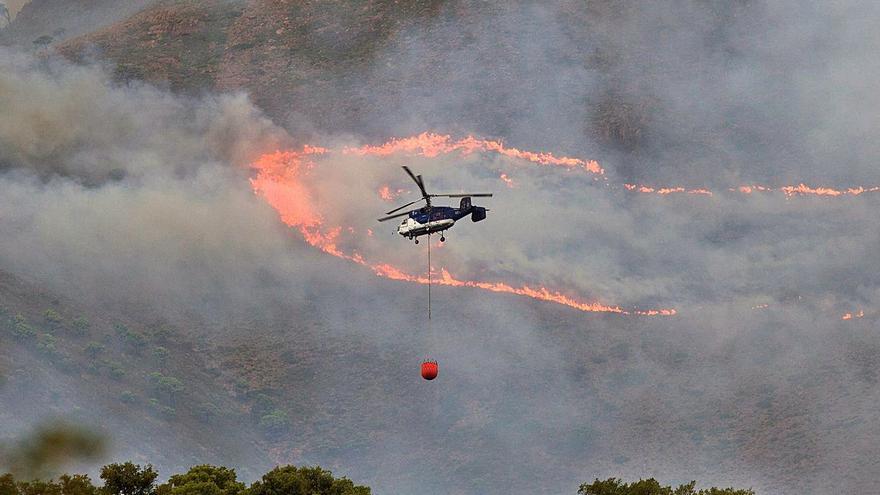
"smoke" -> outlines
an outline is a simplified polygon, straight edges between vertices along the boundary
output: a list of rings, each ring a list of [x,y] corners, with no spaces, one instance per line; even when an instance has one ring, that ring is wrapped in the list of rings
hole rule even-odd
[[[148,303],[138,293],[155,297],[157,305],[197,295],[205,305],[212,296],[244,294],[257,284],[253,273],[270,259],[273,270],[289,259],[286,233],[276,223],[266,206],[248,190],[245,164],[258,152],[280,145],[286,135],[258,113],[243,94],[187,100],[141,85],[122,86],[112,83],[105,71],[95,66],[74,66],[58,61],[41,62],[5,51],[0,79],[0,103],[4,115],[0,129],[0,160],[5,170],[2,177],[3,242],[0,255],[5,268],[63,291]]]
[[[426,19],[407,21],[373,56],[373,63],[345,75],[364,107],[354,117],[336,110],[351,88],[315,84],[270,113],[299,116],[289,127],[315,129],[302,108],[321,108],[316,144],[333,150],[302,170],[302,205],[329,227],[339,227],[338,248],[423,275],[424,255],[374,218],[398,204],[381,199],[380,189],[414,191],[399,165],[413,166],[434,192],[495,191],[486,222],[457,224],[433,260],[459,278],[550,286],[587,300],[630,308],[675,307],[677,317],[658,319],[582,313],[516,296],[435,287],[435,319],[426,327],[424,287],[380,280],[365,267],[323,255],[304,242],[251,187],[249,163],[277,149],[300,149],[241,94],[183,98],[143,85],[113,83],[101,68],[35,60],[5,52],[0,60],[0,268],[92,302],[216,323],[205,335],[213,340],[255,314],[273,323],[246,333],[255,346],[297,356],[276,382],[294,414],[295,462],[319,462],[390,493],[573,492],[579,480],[617,476],[752,486],[766,493],[862,491],[876,478],[875,459],[877,379],[875,325],[879,307],[876,198],[869,195],[833,199],[776,195],[657,196],[632,194],[620,186],[626,182],[723,190],[745,184],[851,186],[876,183],[876,93],[868,81],[876,79],[876,7],[866,2],[823,4],[683,1],[654,6],[627,2],[557,3],[519,8],[454,1]],[[600,161],[608,178],[492,154],[362,157],[341,150],[425,130],[506,138],[507,145]],[[419,358],[428,353],[440,361],[440,378],[425,388],[415,374]]]

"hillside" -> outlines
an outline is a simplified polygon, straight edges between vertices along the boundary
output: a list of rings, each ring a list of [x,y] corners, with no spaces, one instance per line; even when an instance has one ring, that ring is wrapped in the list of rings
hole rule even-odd
[[[270,464],[261,454],[265,447],[259,434],[236,427],[249,412],[248,401],[234,392],[205,349],[171,324],[158,320],[143,322],[104,308],[86,307],[73,301],[47,293],[6,272],[0,272],[0,328],[3,345],[0,349],[0,367],[4,385],[0,390],[5,405],[1,412],[5,437],[14,437],[35,420],[60,418],[82,422],[97,428],[110,439],[111,456],[164,459],[159,465],[171,467],[186,457],[193,462],[204,458],[248,463],[246,466]],[[219,437],[214,434],[219,428],[228,434]]]
[[[116,440],[122,458],[153,462],[169,473],[203,462],[238,466],[240,478],[249,481],[276,463],[319,464],[383,493],[573,493],[586,478],[655,476],[665,483],[700,479],[712,485],[749,486],[768,494],[871,492],[880,467],[875,448],[880,346],[871,317],[843,323],[828,292],[801,301],[797,266],[764,285],[748,278],[750,266],[764,260],[780,266],[802,237],[838,239],[834,230],[812,230],[823,216],[790,200],[770,215],[759,209],[772,201],[717,203],[732,219],[680,202],[682,213],[626,197],[600,204],[560,202],[559,217],[633,208],[633,220],[622,227],[596,222],[594,235],[616,248],[613,261],[639,272],[662,271],[668,258],[685,267],[694,245],[710,250],[708,268],[671,275],[651,288],[664,295],[671,287],[708,294],[671,319],[589,314],[520,297],[449,287],[434,289],[445,310],[437,312],[434,340],[425,330],[423,287],[376,278],[369,270],[322,254],[306,245],[271,212],[295,270],[273,272],[282,263],[268,256],[231,271],[239,256],[176,259],[181,273],[199,273],[190,299],[166,303],[176,293],[144,294],[135,302],[102,301],[87,293],[45,293],[39,272],[29,279],[13,262],[0,275],[0,368],[5,376],[0,423],[9,438],[37,412],[101,422]],[[413,1],[160,0],[127,2],[32,0],[1,39],[27,47],[35,36],[68,26],[53,50],[74,61],[108,63],[121,88],[144,81],[196,102],[198,94],[242,92],[297,141],[353,135],[368,143],[424,130],[500,137],[517,146],[609,160],[620,179],[664,184],[737,184],[769,178],[778,185],[805,171],[816,181],[833,181],[844,168],[796,138],[793,122],[809,121],[803,113],[782,111],[798,98],[779,89],[803,69],[761,60],[778,79],[762,80],[743,54],[775,44],[757,26],[769,8],[759,2],[671,2],[671,11],[638,17],[639,1],[556,2],[548,9],[523,2]],[[833,281],[838,292],[870,299],[876,284],[845,285],[871,269],[831,266],[803,276]],[[750,252],[732,288],[721,278],[728,254],[746,251],[738,241],[751,234],[778,248]],[[822,258],[856,258],[856,238],[794,255],[812,267]],[[772,309],[741,314],[720,303],[751,292],[772,298]],[[831,220],[870,231],[874,203],[858,203],[854,222],[834,203]],[[418,380],[417,365],[428,347],[441,363],[441,379],[428,384]],[[220,222],[225,244],[245,244],[266,231]],[[581,184],[562,174],[541,185],[567,199]],[[248,304],[232,305],[212,282],[241,289]],[[731,92],[719,95],[692,81],[714,88],[728,69],[735,74]],[[680,229],[656,235],[644,222],[661,216]],[[534,259],[512,259],[498,242],[499,272]],[[628,271],[594,282],[616,287]],[[777,230],[773,219],[805,218]],[[203,240],[196,234],[179,242],[182,249]],[[163,253],[167,237],[144,249]],[[215,205],[200,197],[200,218]],[[147,125],[158,141],[175,138]],[[198,176],[181,164],[180,177]],[[595,256],[584,248],[577,259]]]
[[[658,173],[677,171],[683,161],[702,162],[707,154],[734,168],[746,166],[749,156],[729,150],[728,141],[741,143],[740,149],[759,147],[762,153],[790,155],[793,150],[783,146],[788,139],[775,125],[728,103],[709,127],[696,125],[677,100],[677,88],[711,77],[718,58],[737,51],[746,30],[761,17],[762,8],[745,2],[675,2],[671,14],[647,31],[627,16],[638,2],[611,0],[585,3],[562,0],[544,8],[519,1],[498,6],[476,1],[405,2],[380,0],[361,2],[290,2],[279,0],[164,0],[119,23],[70,40],[56,48],[75,60],[95,54],[116,64],[120,79],[141,79],[193,94],[208,90],[245,91],[274,120],[304,139],[316,135],[349,133],[376,139],[429,129],[462,134],[474,132],[506,139],[524,148],[547,149],[597,158],[625,157],[617,172],[632,180],[657,179]],[[694,30],[706,51],[698,60],[679,60],[671,51],[679,47],[663,33],[679,24]],[[761,127],[761,136],[734,123],[739,121]],[[700,183],[701,177],[691,176],[685,182]]]
[[[26,3],[18,13],[13,23],[8,29],[0,30],[0,44],[13,44],[30,48],[34,39],[44,35],[51,36],[57,42],[93,32],[97,29],[107,27],[137,12],[153,2],[155,0],[133,0],[122,2],[111,0],[37,0]]]

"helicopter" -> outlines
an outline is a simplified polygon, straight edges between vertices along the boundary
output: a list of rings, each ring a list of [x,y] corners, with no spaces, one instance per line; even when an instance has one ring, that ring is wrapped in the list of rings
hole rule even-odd
[[[397,231],[401,236],[414,240],[415,244],[419,243],[418,237],[438,232],[441,234],[440,241],[445,243],[445,237],[443,233],[454,225],[456,221],[470,215],[473,222],[478,222],[484,220],[489,209],[471,204],[471,197],[492,197],[493,193],[427,194],[421,175],[415,175],[407,166],[403,166],[404,171],[410,176],[420,189],[423,197],[387,212],[385,217],[377,219],[381,222],[401,217],[407,216],[398,227]],[[459,208],[448,206],[433,206],[431,199],[438,197],[461,198]],[[424,200],[427,204],[420,208],[398,213],[399,211]]]

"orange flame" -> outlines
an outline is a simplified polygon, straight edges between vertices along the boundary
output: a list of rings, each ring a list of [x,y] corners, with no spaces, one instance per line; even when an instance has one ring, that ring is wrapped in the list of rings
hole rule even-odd
[[[516,188],[516,186],[514,182],[511,178],[509,178],[507,174],[503,173],[502,173],[499,178],[503,181],[508,188]]]
[[[416,136],[401,138],[394,138],[379,146],[365,145],[358,148],[344,148],[343,153],[362,155],[386,156],[397,153],[409,153],[429,157],[435,157],[441,154],[447,154],[458,151],[465,155],[477,152],[494,152],[508,157],[526,160],[537,164],[561,166],[568,168],[581,168],[598,175],[604,175],[604,169],[594,160],[586,160],[568,157],[557,157],[551,153],[545,152],[534,152],[505,147],[502,142],[477,138],[471,135],[454,142],[450,136],[424,132]]]
[[[388,185],[384,185],[379,189],[378,194],[380,198],[386,201],[393,201],[401,195],[408,191],[401,189],[391,190]]]
[[[856,314],[851,313],[847,313],[842,316],[842,320],[850,320],[854,318],[863,318],[864,316],[864,312],[863,310],[859,310]]]
[[[845,195],[857,196],[867,192],[876,192],[880,191],[880,187],[875,187],[865,188],[861,186],[854,188],[850,188],[843,190],[838,190],[821,186],[814,188],[802,183],[796,186],[784,186],[779,189],[789,198],[796,195],[805,195],[828,196],[835,197]]]
[[[761,185],[744,185],[727,189],[731,192],[736,192],[747,195],[758,192],[780,192],[789,199],[795,196],[819,196],[824,197],[857,196],[865,193],[880,192],[880,186],[867,187],[861,186],[844,189],[836,189],[825,187],[812,187],[800,182],[797,186],[782,186],[777,188]],[[681,193],[712,196],[713,192],[705,188],[687,189],[679,186],[675,187],[656,188],[648,186],[625,183],[623,187],[627,190],[642,193],[665,195],[676,193]]]
[[[307,157],[331,153],[329,149],[306,144],[301,151],[280,151],[263,155],[250,166],[257,171],[257,176],[250,179],[255,193],[262,195],[278,212],[283,222],[298,229],[308,243],[324,252],[369,268],[377,275],[386,278],[424,284],[428,282],[427,276],[414,276],[387,264],[371,264],[356,252],[348,254],[337,246],[343,227],[328,227],[311,200],[310,192],[302,182],[302,174],[313,166]],[[416,136],[393,139],[379,146],[366,145],[356,148],[345,148],[341,151],[346,154],[385,156],[397,153],[408,153],[429,157],[456,152],[466,155],[477,152],[491,152],[541,165],[560,166],[569,169],[579,168],[598,175],[603,175],[604,171],[596,161],[567,157],[558,157],[550,153],[525,151],[505,147],[502,142],[475,138],[470,136],[454,142],[450,136],[424,132]],[[592,311],[651,316],[676,314],[675,309],[639,310],[625,310],[619,307],[581,301],[545,287],[515,287],[504,283],[458,280],[442,269],[435,283],[448,286],[477,288],[490,291],[521,295],[544,301],[554,302],[584,311]],[[821,186],[813,187],[800,182],[797,186],[772,187],[756,184],[738,186],[727,191],[746,195],[781,192],[787,200],[797,196],[837,197],[852,196],[880,192],[880,186],[861,186],[839,189]],[[713,191],[703,188],[688,189],[682,186],[658,187],[625,183],[624,187],[627,191],[664,196],[678,194],[713,196]],[[405,190],[392,191],[388,185],[378,190],[379,197],[388,201],[393,200]],[[865,312],[843,314],[842,320],[862,318]],[[509,187],[515,187],[515,183],[503,172],[499,177]],[[766,305],[757,305],[754,309],[766,309]],[[367,229],[368,236],[374,233]]]
[[[378,276],[390,279],[425,284],[429,282],[428,277],[411,275],[398,268],[388,264],[367,262],[359,253],[347,254],[336,245],[343,228],[325,226],[321,214],[315,210],[308,188],[302,183],[301,173],[312,165],[307,156],[311,154],[321,154],[327,151],[320,148],[304,147],[302,152],[289,151],[270,153],[262,156],[250,166],[258,172],[251,182],[255,193],[261,195],[279,214],[284,223],[299,230],[306,242],[324,252],[369,268]],[[627,315],[658,316],[671,316],[677,314],[675,309],[625,310],[617,306],[610,306],[595,302],[586,302],[542,286],[537,288],[526,285],[515,287],[504,283],[461,280],[454,277],[446,269],[441,269],[434,283],[447,286],[476,288],[496,292],[527,296],[538,300],[552,302],[588,312],[603,312]]]
[[[642,193],[652,193],[660,195],[667,195],[679,193],[698,195],[713,195],[713,193],[706,189],[687,189],[680,186],[674,187],[656,188],[648,186],[625,183],[623,187],[629,191],[634,191]]]

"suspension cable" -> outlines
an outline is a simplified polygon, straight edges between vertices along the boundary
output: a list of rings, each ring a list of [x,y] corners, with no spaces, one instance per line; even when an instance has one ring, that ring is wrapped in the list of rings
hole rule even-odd
[[[431,235],[429,232],[427,241],[428,259],[428,320],[431,321],[431,293],[432,277],[431,254]]]

